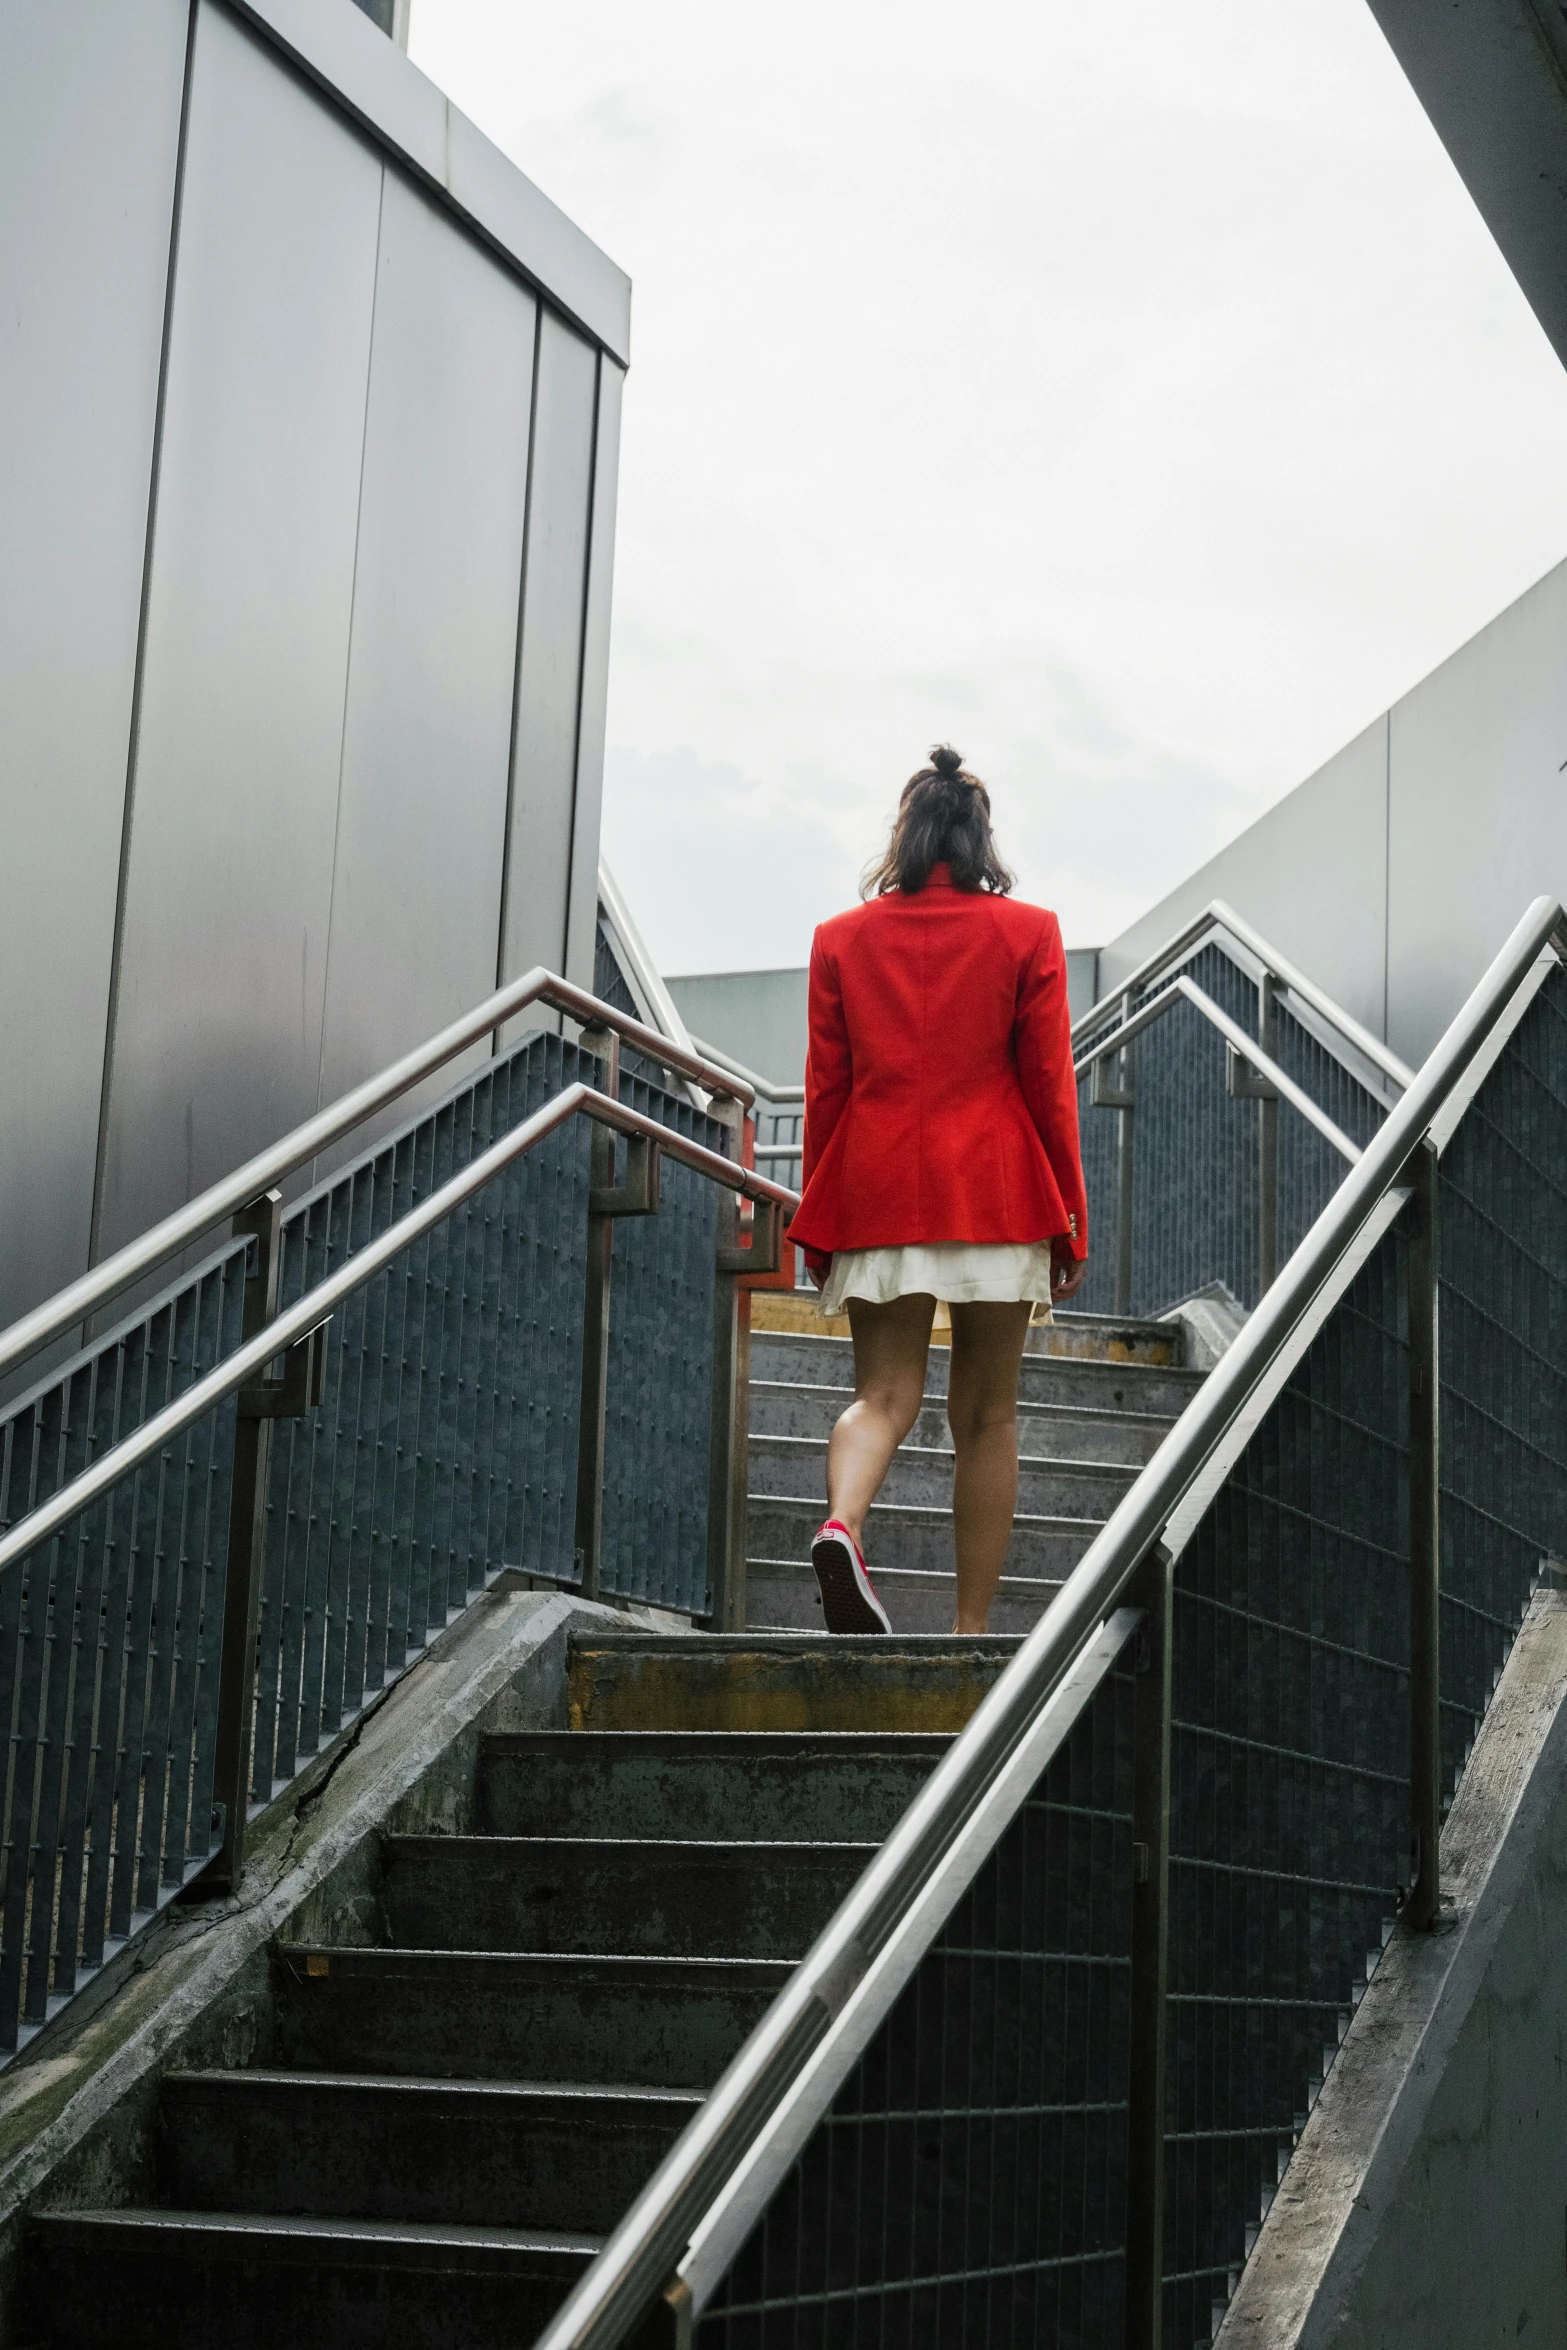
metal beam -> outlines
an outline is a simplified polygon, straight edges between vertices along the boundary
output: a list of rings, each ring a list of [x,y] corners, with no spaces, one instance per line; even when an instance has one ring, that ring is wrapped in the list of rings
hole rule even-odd
[[[1556,0],[1414,0],[1370,0],[1371,10],[1553,347],[1567,365],[1567,23]]]

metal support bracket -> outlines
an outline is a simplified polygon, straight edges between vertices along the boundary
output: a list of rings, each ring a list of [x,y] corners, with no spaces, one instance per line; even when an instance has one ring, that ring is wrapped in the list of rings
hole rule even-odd
[[[1226,1043],[1226,1092],[1233,1099],[1275,1103],[1279,1098],[1277,1090],[1270,1080],[1258,1073],[1233,1043]]]
[[[694,2340],[695,2319],[690,2288],[676,2276],[666,2287],[627,2339],[627,2350],[690,2350]]]
[[[781,1264],[783,1237],[782,1209],[776,1201],[753,1202],[749,1228],[753,1238],[748,1246],[720,1242],[717,1258],[719,1274],[745,1274],[764,1275],[776,1272]],[[743,1232],[747,1227],[742,1217],[737,1215],[734,1228]]]
[[[1093,1062],[1090,1073],[1090,1102],[1092,1106],[1131,1111],[1135,1104],[1135,1094],[1129,1073],[1125,1067],[1125,1050],[1121,1054],[1105,1056]],[[1111,1082],[1108,1072],[1114,1060],[1123,1062],[1123,1082],[1118,1085]]]
[[[589,1202],[590,1214],[612,1218],[657,1214],[660,1206],[661,1151],[651,1138],[639,1135],[627,1138],[625,1180],[620,1184],[597,1185],[590,1189]]]
[[[235,1400],[241,1420],[298,1419],[320,1406],[323,1398],[330,1316],[285,1351],[283,1376],[267,1379],[239,1389]]]

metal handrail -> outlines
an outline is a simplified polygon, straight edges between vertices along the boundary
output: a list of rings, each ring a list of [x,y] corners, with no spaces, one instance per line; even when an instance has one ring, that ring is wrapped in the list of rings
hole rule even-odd
[[[1414,1071],[1231,908],[1225,900],[1215,899],[1194,919],[1116,985],[1072,1026],[1074,1056],[1095,1040],[1097,1029],[1136,996],[1216,933],[1226,934],[1262,965],[1264,972],[1310,1008],[1387,1078],[1405,1092],[1413,1081]]]
[[[1177,1001],[1188,1001],[1258,1073],[1262,1075],[1352,1165],[1363,1152],[1275,1060],[1264,1052],[1252,1036],[1184,973],[1074,1062],[1074,1073],[1079,1082],[1100,1061],[1111,1056],[1172,1009]]]
[[[608,1029],[650,1059],[702,1085],[709,1092],[752,1104],[752,1091],[732,1073],[539,965],[500,989],[426,1041],[344,1095],[22,1317],[0,1335],[0,1375],[90,1315],[167,1259],[276,1185],[454,1057],[537,1002],[588,1026]]]
[[[605,1127],[648,1143],[729,1191],[787,1210],[797,1207],[800,1196],[580,1082],[568,1086],[274,1319],[187,1390],[0,1536],[0,1573],[34,1549],[206,1413],[265,1372],[266,1366],[321,1326],[343,1301],[510,1164],[580,1112]]]
[[[999,1679],[543,2334],[535,2350],[615,2350],[655,2297],[675,2282],[693,2305],[681,2265],[717,2195],[747,2166],[749,2218],[783,2174],[800,2134],[800,2114],[792,2108],[813,2052],[917,1907],[921,1889],[967,1832],[1010,1759],[1127,1589],[1200,1476],[1387,1195],[1396,1189],[1436,1118],[1496,1030],[1546,948],[1567,963],[1567,926],[1559,902],[1541,897],[1531,906],[1358,1162],[1347,1175],[1221,1361],[1068,1577],[1047,1613]],[[816,2075],[811,2090],[824,2112],[837,2085]],[[771,2167],[762,2160],[764,2136],[777,2151]]]

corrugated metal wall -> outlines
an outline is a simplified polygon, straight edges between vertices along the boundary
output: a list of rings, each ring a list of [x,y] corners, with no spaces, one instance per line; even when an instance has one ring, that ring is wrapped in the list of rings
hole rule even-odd
[[[482,160],[486,202],[527,215],[519,232],[478,235],[408,165],[437,94],[368,21],[345,8],[323,12],[308,76],[268,31],[266,2],[245,18],[220,0],[79,0],[0,12],[0,403],[16,462],[0,470],[0,717],[6,853],[0,864],[1,1324],[520,970],[538,961],[591,982],[619,394],[625,354],[580,325],[587,279],[624,312],[625,280],[455,114],[440,112],[447,171]]]

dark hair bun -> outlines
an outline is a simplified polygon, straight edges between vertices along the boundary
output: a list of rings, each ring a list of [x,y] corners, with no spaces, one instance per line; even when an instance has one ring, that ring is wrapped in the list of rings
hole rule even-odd
[[[937,774],[947,780],[956,779],[962,770],[962,754],[948,744],[934,746],[930,754],[931,765]]]

